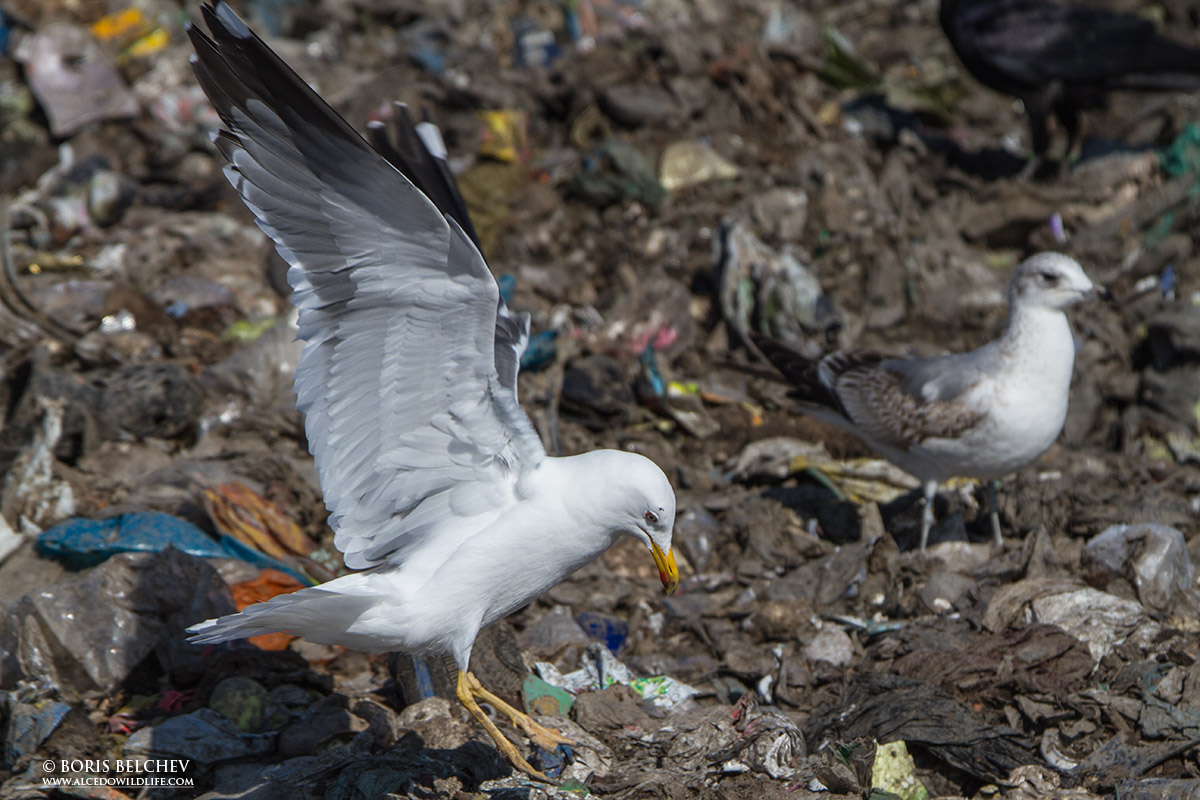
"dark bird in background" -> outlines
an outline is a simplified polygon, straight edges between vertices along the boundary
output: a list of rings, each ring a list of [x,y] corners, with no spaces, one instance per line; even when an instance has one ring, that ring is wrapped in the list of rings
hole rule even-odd
[[[1026,174],[1037,168],[1050,146],[1048,119],[1053,113],[1068,136],[1067,158],[1081,141],[1080,111],[1105,107],[1108,93],[1114,90],[1200,90],[1200,50],[1159,34],[1150,20],[1102,8],[1055,4],[1044,0],[941,0],[939,22],[967,71],[984,86],[1020,98],[1030,119],[1033,159]]]

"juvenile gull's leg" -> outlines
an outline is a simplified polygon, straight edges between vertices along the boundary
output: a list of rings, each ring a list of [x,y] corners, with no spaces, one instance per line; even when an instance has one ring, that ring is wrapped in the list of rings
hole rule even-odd
[[[921,552],[925,551],[929,532],[934,520],[934,500],[938,486],[937,481],[925,481],[922,485],[924,506],[922,516],[919,546]]]
[[[996,485],[997,481],[987,481],[987,497],[994,542],[998,546],[1003,546],[1003,542],[998,513],[998,506]]]

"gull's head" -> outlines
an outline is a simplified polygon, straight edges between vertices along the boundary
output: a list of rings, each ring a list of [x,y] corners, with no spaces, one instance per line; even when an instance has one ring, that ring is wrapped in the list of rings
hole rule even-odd
[[[672,537],[676,511],[676,502],[674,492],[665,474],[654,462],[640,455],[621,451],[600,451],[613,454],[608,466],[619,476],[614,483],[613,493],[607,498],[616,517],[614,527],[620,532],[634,536],[649,549],[659,571],[660,578],[667,594],[673,593],[678,586],[679,575],[672,549]]]
[[[1009,299],[1011,304],[1029,308],[1043,308],[1060,311],[1098,294],[1099,290],[1087,276],[1077,261],[1063,254],[1052,252],[1042,252],[1029,257],[1017,267],[1009,285]]]

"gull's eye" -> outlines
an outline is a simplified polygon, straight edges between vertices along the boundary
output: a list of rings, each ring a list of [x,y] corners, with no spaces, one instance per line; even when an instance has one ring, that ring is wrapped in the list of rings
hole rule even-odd
[[[1050,286],[1056,285],[1059,281],[1060,276],[1054,272],[1045,271],[1038,273],[1039,281],[1045,285]]]
[[[650,511],[645,511],[644,518],[647,523],[651,525],[656,525],[658,522],[658,517],[654,513]]]

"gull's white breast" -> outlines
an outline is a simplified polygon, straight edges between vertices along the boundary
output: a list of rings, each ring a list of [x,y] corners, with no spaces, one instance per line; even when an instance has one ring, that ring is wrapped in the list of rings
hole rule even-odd
[[[1062,312],[1046,310],[1028,314],[1018,322],[1019,327],[1008,341],[997,342],[1000,368],[963,397],[964,404],[983,412],[983,420],[958,438],[929,438],[911,449],[901,466],[919,477],[943,480],[952,477],[967,477],[988,480],[1001,477],[1024,467],[1036,460],[1054,443],[1063,427],[1068,409],[1069,388],[1073,368],[1075,344],[1066,316]]]

